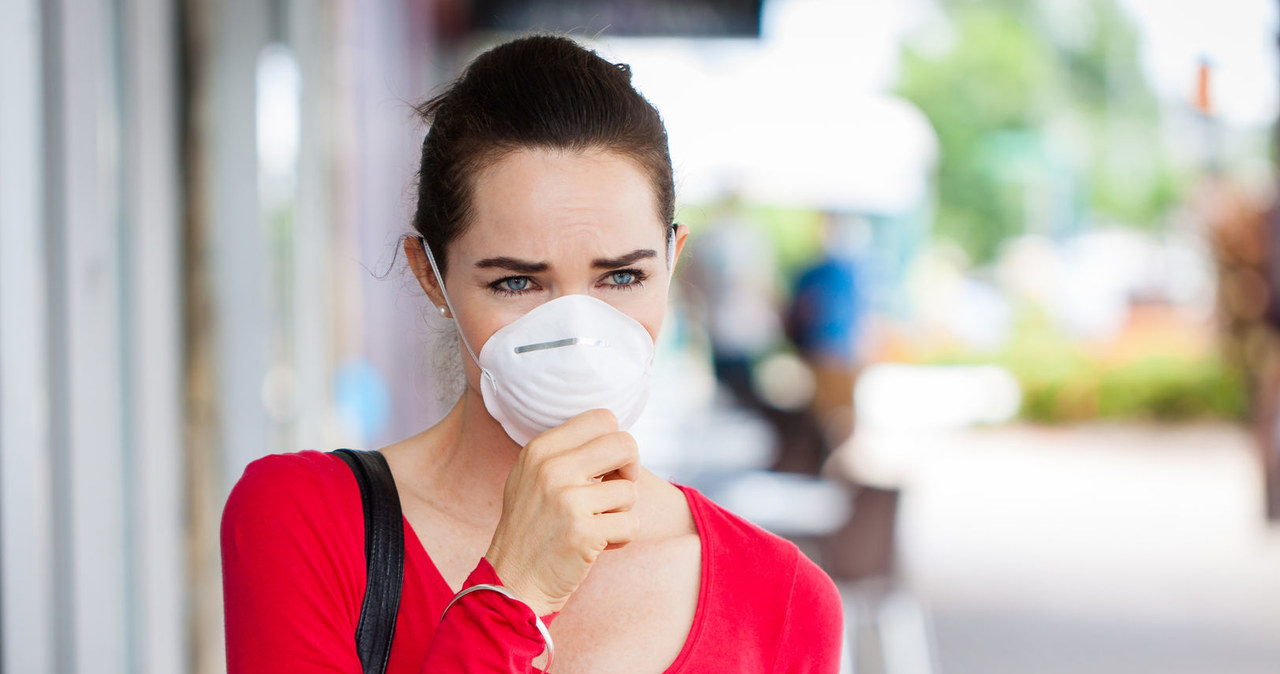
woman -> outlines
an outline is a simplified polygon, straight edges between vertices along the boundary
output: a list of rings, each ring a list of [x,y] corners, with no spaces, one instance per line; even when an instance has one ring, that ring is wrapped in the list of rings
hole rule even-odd
[[[545,665],[554,641],[554,672],[738,672],[837,671],[841,641],[841,604],[832,582],[792,545],[720,509],[693,490],[669,484],[643,468],[627,428],[644,403],[654,341],[663,321],[670,278],[688,232],[673,223],[674,189],[665,130],[657,112],[631,85],[628,67],[609,63],[568,39],[535,35],[504,44],[480,56],[454,84],[420,109],[432,126],[423,144],[415,236],[403,243],[414,274],[440,314],[456,321],[468,386],[452,410],[435,427],[380,450],[391,470],[404,514],[405,555],[402,590],[388,672],[532,672]],[[348,467],[331,453],[301,452],[265,457],[250,465],[228,499],[222,531],[229,671],[360,672],[354,637],[366,580],[360,493]]]

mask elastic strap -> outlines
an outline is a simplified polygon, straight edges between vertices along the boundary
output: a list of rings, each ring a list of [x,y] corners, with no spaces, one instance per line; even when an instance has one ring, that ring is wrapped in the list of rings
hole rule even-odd
[[[418,237],[423,249],[426,254],[449,312],[455,318],[455,329],[457,330],[459,337],[467,351],[477,365],[479,365],[478,359],[461,330],[456,321],[457,313],[452,306],[448,296],[442,276],[430,248],[423,237]]]

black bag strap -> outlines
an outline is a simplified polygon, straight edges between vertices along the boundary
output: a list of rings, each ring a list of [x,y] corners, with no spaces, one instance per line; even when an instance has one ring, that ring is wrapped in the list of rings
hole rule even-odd
[[[378,451],[359,451],[348,449],[337,449],[332,452],[345,461],[352,471],[360,488],[363,506],[367,584],[355,637],[358,652],[364,674],[383,674],[386,669],[394,634],[403,577],[404,555],[404,531],[400,503],[393,477],[384,457]]]

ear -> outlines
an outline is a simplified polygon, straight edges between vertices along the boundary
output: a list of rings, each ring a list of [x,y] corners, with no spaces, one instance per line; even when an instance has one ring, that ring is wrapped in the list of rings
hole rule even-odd
[[[670,266],[673,271],[684,247],[689,235],[689,230],[687,225],[679,224],[675,225],[673,254],[670,262]]]
[[[418,236],[404,236],[403,241],[403,250],[414,274],[424,292],[432,303],[437,307],[447,307],[440,286],[440,281],[436,276],[429,261],[424,247],[426,243]]]

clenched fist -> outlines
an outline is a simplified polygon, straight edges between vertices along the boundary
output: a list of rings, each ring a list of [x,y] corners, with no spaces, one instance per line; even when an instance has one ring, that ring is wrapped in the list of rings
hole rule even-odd
[[[617,420],[609,410],[598,409],[582,413],[532,439],[521,452],[505,483],[502,515],[486,556],[505,586],[541,615],[558,612],[586,577],[601,551],[629,543],[638,534],[639,522],[631,510],[637,498],[636,482],[640,469],[636,442],[629,433],[617,431]]]

